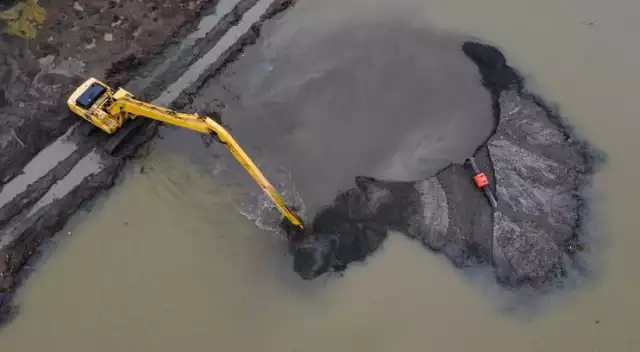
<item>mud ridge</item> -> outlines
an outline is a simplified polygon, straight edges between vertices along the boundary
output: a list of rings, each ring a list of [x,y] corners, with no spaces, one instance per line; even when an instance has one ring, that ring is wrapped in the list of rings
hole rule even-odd
[[[62,180],[71,170],[78,160],[83,158],[92,146],[105,144],[107,137],[99,134],[81,136],[78,149],[20,193],[0,210],[2,224],[17,237],[0,251],[0,322],[7,321],[16,311],[11,305],[13,294],[22,281],[23,266],[38,250],[41,243],[61,229],[72,214],[83,205],[88,204],[97,193],[112,186],[128,159],[135,156],[140,146],[152,138],[155,132],[155,125],[142,129],[122,148],[111,156],[103,155],[102,170],[82,182],[69,193],[38,210],[35,214],[19,215],[30,212],[28,208],[36,203],[58,180]],[[59,74],[60,67],[66,63],[58,63],[57,57],[59,53],[56,48],[50,65],[48,57],[40,66],[45,68],[34,79],[41,84],[31,89],[48,89],[49,85],[55,88],[46,91],[47,96],[39,98],[48,104],[42,114],[32,114],[38,119],[25,119],[13,131],[11,122],[7,125],[14,138],[7,139],[0,138],[3,148],[0,176],[0,186],[14,178],[31,159],[54,139],[62,135],[77,119],[71,115],[59,97],[64,96],[85,78],[86,68],[69,76]],[[161,52],[177,38],[192,30],[198,22],[187,21],[157,43],[133,54],[128,54],[116,61],[103,71],[110,84],[126,81],[145,65],[150,57]],[[8,71],[3,71],[3,60],[8,58],[10,65],[13,57],[21,53],[29,54],[28,59],[46,54],[52,45],[42,45],[42,40],[29,43],[2,33],[0,37],[3,42],[0,52],[0,78]],[[0,108],[0,120],[8,115],[17,116],[23,111],[39,111],[41,107],[14,92],[7,96],[8,90],[2,89],[4,97],[21,106],[4,106]],[[46,36],[55,31],[58,26],[63,26],[65,17],[61,14],[51,30],[46,25],[39,35]],[[192,17],[197,17],[207,1],[195,1],[189,10]],[[87,13],[92,18],[103,18],[96,11]],[[159,14],[166,10],[152,6]],[[181,19],[174,12],[172,22]],[[6,123],[4,129],[0,129],[0,135],[8,129]],[[103,73],[91,72],[99,77]],[[47,102],[48,97],[57,99]],[[161,33],[166,33],[169,24]],[[209,8],[218,2],[213,1]],[[46,1],[43,6],[48,10]],[[60,52],[67,48],[61,47]]]
[[[7,248],[3,248],[3,257],[0,257],[0,314],[0,327],[10,322],[11,318],[18,312],[18,307],[12,305],[15,291],[28,277],[28,272],[23,271],[24,265],[36,255],[43,243],[58,233],[65,225],[70,217],[78,210],[90,204],[98,194],[116,185],[118,176],[126,165],[128,160],[135,157],[142,147],[155,136],[156,130],[155,126],[149,125],[131,139],[115,158],[103,155],[103,169],[98,173],[88,177],[70,192],[54,202],[40,209],[24,222],[20,223],[19,231],[20,235]]]
[[[52,169],[46,174],[35,182],[29,185],[25,191],[0,208],[0,228],[4,227],[11,219],[28,207],[32,205],[46,193],[56,180],[62,179],[73,167],[81,159],[89,152],[90,148],[79,147],[78,149]]]

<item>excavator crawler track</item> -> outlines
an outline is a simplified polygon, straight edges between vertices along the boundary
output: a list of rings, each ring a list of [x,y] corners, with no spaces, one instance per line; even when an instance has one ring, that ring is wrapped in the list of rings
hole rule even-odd
[[[130,138],[132,138],[144,127],[151,123],[150,121],[142,119],[136,119],[129,122],[124,126],[118,130],[115,134],[108,136],[107,142],[100,148],[108,154],[113,156],[117,156],[117,153],[128,143]]]

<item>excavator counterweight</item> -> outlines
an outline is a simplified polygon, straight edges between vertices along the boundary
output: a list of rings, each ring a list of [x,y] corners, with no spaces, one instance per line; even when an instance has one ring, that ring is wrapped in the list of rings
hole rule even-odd
[[[209,117],[182,113],[136,100],[131,93],[121,88],[115,91],[95,78],[90,78],[79,87],[70,96],[67,103],[71,111],[109,134],[113,134],[121,128],[127,121],[139,117],[143,117],[203,133],[212,135],[227,148],[275,204],[286,220],[301,231],[303,224],[299,217],[289,209],[283,198],[267,179],[226,129]]]

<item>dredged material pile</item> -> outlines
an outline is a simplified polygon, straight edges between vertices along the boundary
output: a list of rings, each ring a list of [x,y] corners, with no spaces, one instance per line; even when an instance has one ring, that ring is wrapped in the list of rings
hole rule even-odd
[[[309,233],[299,237],[292,237],[291,248],[294,259],[294,270],[306,279],[312,279],[329,271],[344,271],[351,262],[362,261],[381,246],[389,230],[396,230],[418,240],[432,251],[443,253],[455,266],[464,267],[480,264],[492,266],[499,282],[512,286],[528,285],[538,287],[551,283],[564,275],[582,246],[581,239],[585,208],[584,195],[594,168],[594,154],[589,145],[573,135],[560,117],[556,115],[537,97],[525,91],[521,76],[506,63],[504,56],[494,47],[474,42],[465,42],[461,49],[478,67],[485,87],[491,94],[496,125],[495,130],[486,143],[480,146],[474,155],[480,168],[487,173],[499,202],[495,213],[480,190],[473,185],[470,172],[464,165],[452,164],[433,177],[417,182],[384,181],[366,177],[356,177],[356,187],[339,195],[332,205],[322,210],[316,217]]]

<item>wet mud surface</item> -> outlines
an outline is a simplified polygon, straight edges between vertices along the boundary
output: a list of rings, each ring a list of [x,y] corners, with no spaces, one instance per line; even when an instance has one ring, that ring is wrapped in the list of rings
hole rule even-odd
[[[495,44],[526,79],[526,85],[552,103],[584,135],[607,151],[611,158],[598,174],[591,197],[595,211],[579,218],[590,222],[596,243],[586,241],[585,252],[573,257],[602,256],[603,262],[587,257],[589,272],[577,282],[563,281],[564,288],[544,297],[527,295],[517,302],[509,301],[512,291],[493,283],[492,262],[458,270],[447,256],[426,250],[422,244],[392,230],[374,253],[363,243],[364,263],[352,262],[340,277],[325,276],[311,281],[301,281],[292,268],[285,241],[254,226],[253,221],[277,219],[235,203],[237,192],[253,191],[251,182],[230,171],[236,163],[214,143],[202,153],[180,153],[174,144],[188,145],[198,137],[164,128],[152,145],[167,145],[135,162],[124,184],[110,192],[90,214],[74,217],[79,223],[69,225],[72,236],[55,236],[61,243],[15,298],[21,305],[20,315],[1,334],[2,345],[9,350],[173,350],[188,346],[218,346],[233,350],[325,350],[384,351],[395,348],[423,350],[425,343],[438,350],[496,349],[525,351],[638,350],[636,302],[639,286],[633,281],[636,245],[633,186],[637,167],[633,162],[637,108],[634,93],[639,52],[627,44],[633,42],[635,1],[619,0],[607,4],[597,1],[574,2],[493,0],[486,2],[355,0],[302,1],[274,24],[264,24],[264,35],[257,43],[285,56],[282,46],[269,33],[280,26],[294,37],[297,28],[315,24],[318,32],[328,33],[339,23],[359,16],[383,23],[389,12],[371,10],[381,2],[393,7],[415,6],[416,22],[462,33],[472,33]],[[269,170],[267,175],[290,194],[306,192],[303,204],[317,203],[304,214],[309,223],[335,196],[361,185],[358,175],[373,175],[379,178],[363,177],[364,189],[388,189],[421,202],[409,185],[417,182],[386,181],[368,170],[345,175],[338,189],[322,189],[324,178],[336,186],[335,176],[312,167],[316,177],[284,164],[292,173]],[[190,96],[195,101],[212,103],[239,139],[242,126],[233,124],[235,104],[252,105],[245,86],[246,72],[281,74],[287,69],[254,59],[255,51],[249,49],[220,73],[232,76],[222,81],[231,92],[228,96],[212,94],[212,90]],[[465,194],[476,191],[464,166],[449,181],[425,182],[420,192],[432,195],[430,205],[447,200],[447,213],[429,212],[438,220],[450,216],[470,218],[471,205],[487,220],[484,197]],[[535,98],[506,90],[494,102],[503,102],[509,117],[541,113]],[[559,156],[529,145],[525,138],[507,136],[506,141],[527,150],[506,157],[533,157],[527,149],[554,161]],[[490,91],[482,87],[478,67],[460,50],[462,42],[454,47],[475,74],[472,81],[483,93],[492,116]],[[278,166],[260,139],[249,151],[264,165]],[[545,162],[544,173],[532,177],[545,188],[556,186],[547,176],[558,172]],[[541,246],[550,233],[545,224],[544,232],[513,247]],[[534,174],[537,170],[516,170],[505,164],[510,184],[520,184],[519,173]],[[326,163],[336,167],[319,153],[298,161],[302,166]],[[528,304],[538,302],[523,318],[509,302]],[[513,205],[533,214],[541,212],[536,201]],[[488,236],[477,239],[485,253],[494,240]],[[522,228],[522,222],[508,212],[509,204],[500,211]],[[488,161],[476,157],[484,172],[492,173]],[[288,135],[265,129],[264,139]],[[537,187],[526,197],[533,200],[543,190]],[[351,14],[331,22],[332,18],[351,9]],[[340,143],[335,138],[325,137],[325,144]],[[341,86],[332,86],[336,96],[342,95]],[[197,106],[185,105],[192,111],[205,112]],[[544,220],[532,215],[533,223],[544,224]],[[502,206],[513,199],[501,195]],[[260,195],[254,191],[248,198],[255,201]],[[256,84],[256,90],[274,87]],[[375,98],[366,102],[375,110]],[[343,231],[355,231],[349,222]],[[390,204],[406,205],[395,198]],[[320,193],[322,200],[307,196]],[[557,226],[562,220],[550,215]],[[352,136],[366,135],[358,130]]]
[[[366,51],[350,50],[350,41],[340,41],[334,32],[320,39],[325,52],[313,52],[314,40],[299,48],[278,39],[256,49],[246,45],[255,43],[263,22],[291,4],[283,0],[273,5],[265,16],[172,105],[192,111],[221,114],[224,122],[257,159],[284,168],[285,173],[264,166],[289,199],[303,210],[314,232],[301,243],[292,243],[295,270],[308,279],[330,270],[343,272],[353,261],[362,261],[382,246],[389,230],[402,232],[434,251],[441,252],[458,268],[481,264],[494,267],[498,280],[511,285],[543,286],[566,272],[576,249],[584,247],[579,240],[584,188],[593,169],[588,147],[574,137],[540,99],[524,91],[522,79],[496,50],[475,44],[463,44],[462,38],[426,34],[420,29],[398,26],[350,27],[353,38],[365,44]],[[88,71],[102,73],[109,83],[124,83],[136,68],[143,72],[161,62],[147,61],[157,38],[150,34],[147,50],[132,45],[112,47],[116,61],[105,63],[106,53],[94,54],[96,38],[111,42],[108,30],[123,25],[117,13],[76,46],[90,52],[71,61],[42,42],[35,56],[40,71],[33,70],[33,80],[4,70],[19,85],[38,88],[38,82],[47,82],[39,93],[40,100],[22,98],[16,91],[0,91],[0,111],[18,111],[13,104],[46,104],[29,108],[57,116],[60,121],[46,125],[37,143],[23,136],[30,125],[10,118],[3,142],[16,157],[0,176],[6,182],[15,176],[37,151],[72,125],[60,100]],[[145,125],[133,134],[135,138],[112,157],[105,156],[100,167],[74,190],[26,221],[19,220],[19,233],[26,234],[3,250],[0,270],[3,274],[0,303],[7,301],[16,285],[15,276],[43,239],[57,231],[83,202],[111,185],[126,159],[154,134],[155,125]],[[105,138],[93,137],[79,144],[79,150],[40,180],[44,185],[14,201],[22,207],[36,204],[50,184],[45,178],[57,179],[71,172],[71,165],[90,154]],[[471,154],[488,174],[499,200],[498,212],[493,213],[482,193],[473,186],[469,170],[460,163]],[[192,63],[220,38],[221,32],[212,31],[179,62],[171,78]],[[251,72],[252,80],[243,75],[242,52],[250,56],[263,49],[268,59]],[[193,141],[183,142],[181,132],[173,131],[163,136],[178,141],[189,154],[212,153],[196,139],[198,152],[192,153]],[[3,226],[17,220],[20,215],[12,206],[0,208]],[[158,77],[153,88],[139,93],[151,99],[172,80]],[[314,53],[314,60],[292,60],[297,49]],[[102,21],[102,11],[92,7],[85,19]],[[228,28],[239,21],[236,11],[222,21]],[[397,41],[391,52],[384,45],[395,35],[408,41]],[[134,42],[141,32],[126,30],[122,34]],[[243,12],[255,2],[245,1],[236,8]],[[358,87],[385,87],[386,91],[369,90]],[[425,47],[412,53],[418,42]],[[342,57],[331,57],[334,52],[345,53]],[[566,169],[557,166],[566,158]],[[243,175],[235,183],[244,185]],[[24,45],[18,52],[30,52]],[[227,158],[215,152],[214,158]],[[230,174],[238,176],[232,165]]]
[[[490,94],[480,85],[477,69],[458,48],[462,42],[459,37],[436,34],[421,28],[412,28],[392,19],[381,23],[355,23],[318,34],[302,27],[292,38],[286,30],[272,32],[268,41],[247,48],[245,55],[219,75],[207,81],[189,98],[193,102],[185,107],[197,111],[217,111],[237,139],[273,182],[280,185],[283,192],[310,217],[332,201],[339,192],[352,188],[355,176],[363,175],[392,180],[414,181],[432,175],[452,161],[461,162],[490,136],[493,121]],[[185,136],[177,133],[166,138],[174,140],[176,149],[192,155],[210,154],[219,151],[214,147],[202,152],[200,144],[176,142]],[[248,178],[230,163],[227,172],[240,183]],[[392,51],[386,46],[389,42],[395,43]]]

